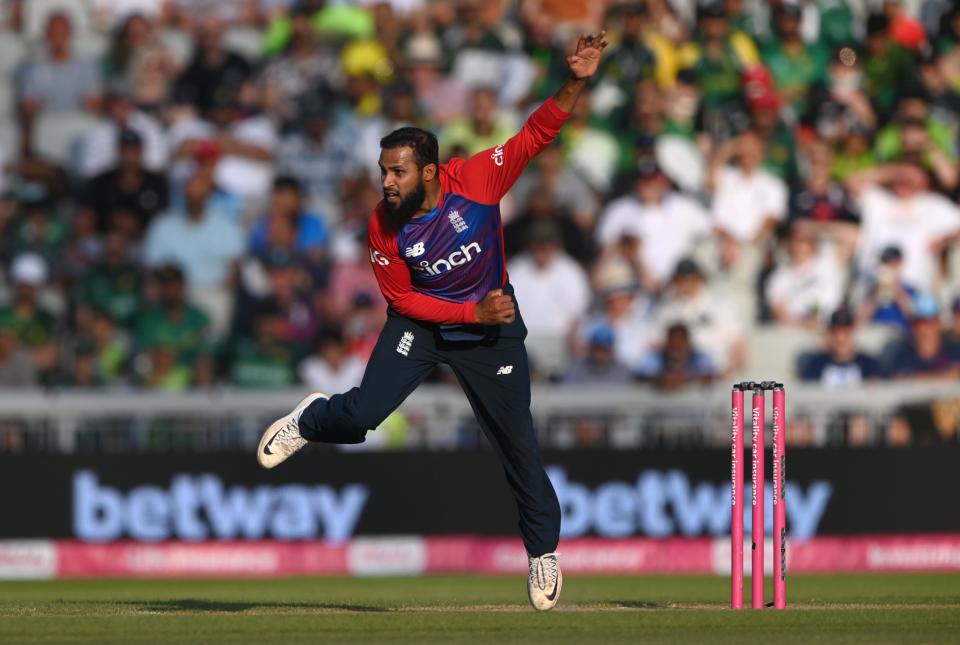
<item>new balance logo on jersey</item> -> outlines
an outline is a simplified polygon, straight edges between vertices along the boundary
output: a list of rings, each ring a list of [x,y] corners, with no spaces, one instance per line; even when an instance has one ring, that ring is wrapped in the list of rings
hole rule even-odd
[[[379,252],[371,248],[370,251],[370,256],[371,262],[384,266],[389,265],[389,260]]]
[[[453,210],[448,214],[448,218],[457,233],[466,231],[468,227],[463,219],[457,210]]]
[[[499,367],[497,371],[496,375],[508,375],[512,373],[513,368],[512,364]]]
[[[414,333],[407,331],[409,332],[404,332],[395,351],[404,356],[408,356],[410,350],[414,339]]]
[[[430,275],[438,275],[450,270],[455,267],[463,265],[473,260],[475,256],[471,251],[479,254],[482,250],[480,246],[476,241],[469,244],[460,246],[460,250],[452,252],[449,257],[445,259],[441,259],[431,264],[426,260],[424,260],[412,268]]]
[[[412,246],[405,249],[405,257],[418,257],[425,252],[424,243],[422,242],[418,242]]]
[[[494,162],[498,167],[503,166],[504,162],[504,154],[503,145],[496,146],[491,156]]]

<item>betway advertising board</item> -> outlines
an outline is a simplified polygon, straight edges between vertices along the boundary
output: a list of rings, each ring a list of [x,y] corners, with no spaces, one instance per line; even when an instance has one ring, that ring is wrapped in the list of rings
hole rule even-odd
[[[120,540],[144,543],[277,540],[284,542],[319,540],[334,544],[358,537],[405,535],[452,536],[514,536],[518,517],[495,456],[488,453],[362,453],[317,450],[300,455],[273,471],[261,470],[247,454],[180,455],[0,456],[0,517],[0,540],[47,538],[104,544]],[[730,533],[729,453],[722,450],[704,451],[579,451],[547,453],[544,460],[561,502],[563,538],[722,538]],[[960,447],[947,447],[891,450],[793,450],[788,453],[786,501],[789,535],[794,542],[824,536],[960,533]]]

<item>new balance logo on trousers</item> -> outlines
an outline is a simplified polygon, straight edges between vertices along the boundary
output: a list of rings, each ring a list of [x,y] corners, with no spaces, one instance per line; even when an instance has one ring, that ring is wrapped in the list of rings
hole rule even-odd
[[[498,375],[507,375],[512,374],[513,366],[511,365],[500,366],[496,373]]]

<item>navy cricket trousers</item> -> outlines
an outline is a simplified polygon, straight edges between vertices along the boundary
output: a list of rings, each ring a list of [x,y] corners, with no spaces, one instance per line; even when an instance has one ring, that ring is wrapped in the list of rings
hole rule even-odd
[[[480,425],[500,459],[518,507],[520,532],[528,554],[538,556],[555,551],[559,538],[561,514],[557,496],[544,469],[529,409],[531,397],[528,361],[523,339],[527,332],[518,313],[516,322],[495,328],[492,336],[480,341],[453,341],[441,339],[437,326],[404,318],[391,311],[370,359],[360,386],[326,400],[314,401],[304,412],[300,420],[301,434],[312,441],[331,443],[361,443],[368,429],[376,428],[422,381],[439,362],[451,367],[465,392]]]

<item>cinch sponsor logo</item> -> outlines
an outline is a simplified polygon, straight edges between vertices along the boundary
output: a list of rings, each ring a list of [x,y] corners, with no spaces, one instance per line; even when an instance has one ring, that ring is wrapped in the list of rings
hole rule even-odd
[[[562,510],[561,535],[567,539],[593,532],[605,537],[626,537],[639,534],[662,537],[680,534],[690,536],[706,535],[725,536],[730,531],[729,489],[726,483],[692,482],[683,471],[644,470],[638,473],[636,482],[607,482],[592,489],[583,484],[570,481],[564,468],[550,466],[547,471],[556,491]],[[832,485],[825,481],[815,481],[804,487],[788,481],[787,488],[792,499],[786,509],[791,538],[804,539],[814,536],[833,491]],[[773,513],[765,516],[765,532],[772,533]],[[767,502],[772,496],[772,485],[768,484],[764,492]],[[747,532],[751,530],[751,513],[745,513]]]
[[[495,147],[493,153],[492,151],[491,156],[496,166],[503,166],[504,162],[504,154],[503,145]]]
[[[323,538],[340,542],[352,536],[369,496],[367,487],[356,484],[345,485],[339,492],[331,486],[290,484],[277,486],[263,485],[254,487],[234,486],[226,487],[217,475],[206,473],[196,475],[180,474],[173,477],[168,488],[150,485],[138,486],[127,493],[100,483],[92,470],[75,472],[73,479],[73,530],[78,539],[93,541],[109,541],[127,537],[139,540],[259,539],[269,537],[286,540]]]
[[[473,260],[475,256],[471,252],[473,249],[477,255],[483,251],[477,242],[472,242],[467,245],[461,245],[460,250],[452,252],[446,259],[441,259],[431,264],[425,259],[418,264],[412,268],[430,275],[438,275],[450,270],[455,267],[463,265]]]

